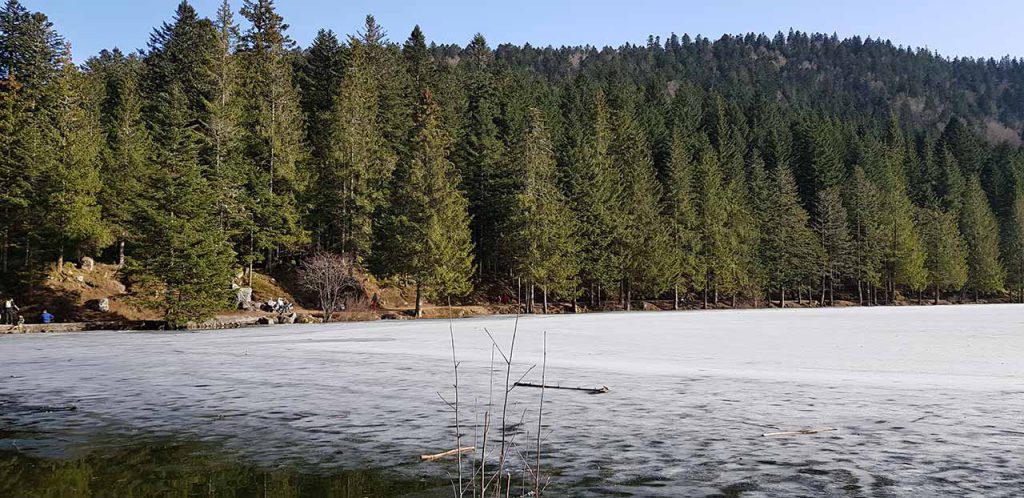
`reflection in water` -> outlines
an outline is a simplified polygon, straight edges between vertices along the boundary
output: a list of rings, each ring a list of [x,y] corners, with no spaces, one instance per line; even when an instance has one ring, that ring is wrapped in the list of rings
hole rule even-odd
[[[267,470],[243,464],[196,445],[178,444],[159,444],[116,448],[109,451],[97,451],[76,459],[46,459],[30,456],[18,451],[0,450],[0,497],[24,498],[133,497],[264,497],[296,498],[303,497],[345,497],[447,496],[450,491],[446,482],[396,477],[377,471],[346,471],[333,474],[309,474],[286,468]]]

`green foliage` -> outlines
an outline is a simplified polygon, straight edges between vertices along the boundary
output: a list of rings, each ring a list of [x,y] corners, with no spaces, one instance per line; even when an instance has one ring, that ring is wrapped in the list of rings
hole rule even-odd
[[[393,202],[389,206],[382,231],[384,244],[375,254],[380,274],[409,276],[420,286],[425,286],[430,295],[438,297],[456,297],[466,295],[472,290],[471,279],[473,271],[473,249],[469,228],[468,203],[458,190],[459,178],[450,160],[451,140],[439,119],[440,110],[428,90],[422,98],[416,117],[416,124],[410,148],[409,162],[404,165],[402,180],[395,185]]]
[[[161,95],[155,123],[154,140],[157,148],[151,162],[157,167],[147,183],[144,212],[141,217],[142,245],[131,267],[134,279],[142,287],[154,286],[161,293],[157,303],[172,327],[184,326],[188,322],[209,318],[229,304],[233,254],[226,236],[218,227],[216,199],[199,163],[199,154],[202,137],[189,122],[185,93],[173,84],[168,92]]]
[[[968,246],[968,278],[967,285],[977,293],[990,293],[1002,291],[1004,286],[1005,272],[1000,261],[999,240],[999,226],[985,193],[981,187],[980,179],[975,175],[968,179],[964,195],[963,206],[960,215],[960,229]]]
[[[613,114],[612,124],[613,134],[610,152],[615,170],[619,171],[622,188],[619,207],[620,226],[616,233],[614,247],[619,251],[621,274],[627,290],[641,295],[655,296],[665,291],[673,281],[671,240],[664,228],[666,223],[660,208],[661,204],[662,187],[657,179],[649,146],[636,122],[633,108],[627,103]]]
[[[242,103],[240,126],[242,131],[243,161],[250,166],[246,174],[245,203],[249,217],[249,259],[257,259],[260,250],[266,254],[266,263],[271,266],[273,253],[280,248],[294,246],[306,240],[307,235],[300,223],[300,207],[296,203],[306,184],[306,175],[298,168],[307,153],[303,144],[304,122],[295,88],[292,83],[292,68],[286,56],[294,44],[285,32],[287,26],[275,9],[273,0],[245,0],[241,13],[251,24],[242,35],[237,57],[241,68],[240,81],[240,96]]]
[[[959,230],[956,213],[949,213],[936,209],[921,209],[918,214],[922,237],[927,249],[926,267],[928,272],[929,287],[934,289],[937,299],[940,292],[950,290],[957,291],[963,288],[968,279],[967,248]]]
[[[513,156],[520,181],[512,203],[513,208],[507,229],[508,247],[512,257],[513,270],[532,285],[537,285],[550,292],[567,297],[575,297],[577,289],[576,277],[579,271],[578,248],[575,221],[564,195],[558,188],[555,155],[547,127],[539,110],[532,108],[529,125],[514,148]]]

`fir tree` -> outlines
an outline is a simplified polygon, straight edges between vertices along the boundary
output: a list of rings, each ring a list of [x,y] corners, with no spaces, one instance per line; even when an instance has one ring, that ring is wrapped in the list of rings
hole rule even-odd
[[[937,209],[921,209],[918,215],[923,240],[927,249],[926,267],[928,272],[929,287],[934,291],[934,303],[938,304],[942,291],[958,291],[966,284],[968,275],[967,258],[967,247],[958,229],[956,213],[947,213]]]
[[[157,304],[172,327],[181,327],[188,323],[209,318],[217,311],[226,308],[230,294],[233,254],[224,232],[220,229],[216,214],[216,201],[209,183],[203,176],[199,158],[203,135],[190,123],[186,94],[173,83],[161,96],[155,121],[155,153],[152,160],[156,168],[147,188],[146,205],[141,226],[144,242],[131,268],[137,283],[143,286],[154,286],[161,291]]]
[[[884,236],[879,209],[879,201],[881,194],[873,183],[868,178],[864,168],[856,167],[853,172],[850,184],[846,193],[846,203],[849,216],[853,245],[853,266],[852,271],[857,281],[859,304],[876,303],[874,290],[882,286],[882,253],[884,242]]]
[[[451,140],[439,119],[440,110],[428,90],[424,95],[417,114],[415,132],[409,148],[410,153],[403,181],[396,186],[394,200],[388,208],[383,231],[394,240],[387,247],[388,251],[381,251],[375,256],[384,260],[386,270],[382,274],[408,275],[416,282],[417,292],[415,313],[421,315],[423,296],[447,298],[465,295],[472,290],[473,250],[469,229],[468,204],[458,189],[459,182],[458,175],[449,159]]]
[[[111,234],[103,219],[98,197],[102,188],[100,172],[103,137],[99,119],[98,89],[89,87],[93,83],[68,62],[57,80],[54,105],[47,110],[45,138],[52,146],[52,154],[42,172],[45,188],[44,220],[48,243],[47,249],[55,256],[59,268],[63,266],[65,255],[70,251],[73,256],[80,256],[85,251],[96,251],[110,245]]]
[[[679,287],[686,289],[694,287],[697,266],[696,255],[699,248],[696,203],[693,186],[695,170],[692,153],[681,132],[678,128],[672,137],[671,153],[666,178],[665,207],[668,226],[672,241],[672,248],[675,255],[674,302],[674,310],[679,308]]]
[[[1006,227],[1006,234],[1003,253],[1006,264],[1007,275],[1006,282],[1009,288],[1018,292],[1018,302],[1024,302],[1024,192],[1018,191],[1011,215]]]
[[[579,222],[578,226],[581,249],[581,276],[583,284],[589,286],[592,306],[599,306],[604,290],[620,281],[619,265],[614,245],[619,224],[617,209],[621,190],[618,172],[613,168],[610,153],[612,136],[609,107],[603,92],[599,90],[583,98],[585,103],[582,109],[570,119],[579,125],[568,138],[571,142],[563,173],[563,180],[568,199]]]
[[[374,237],[374,220],[384,205],[387,197],[387,187],[395,167],[396,157],[387,143],[380,125],[379,90],[370,65],[369,51],[373,49],[354,37],[350,42],[348,65],[335,110],[332,155],[335,166],[333,177],[323,180],[332,191],[324,200],[333,220],[339,224],[334,230],[340,237],[337,248],[360,257],[369,255]]]
[[[333,206],[337,200],[334,196],[337,176],[337,165],[332,154],[335,130],[339,116],[337,110],[339,91],[345,72],[345,52],[336,35],[331,30],[320,30],[310,46],[306,50],[300,64],[298,77],[302,108],[306,117],[306,139],[310,152],[308,159],[310,165],[311,181],[305,200],[310,206],[307,215],[307,225],[312,229],[315,244],[320,248],[329,248],[340,240],[337,224],[332,222]]]
[[[845,277],[849,276],[853,263],[853,246],[848,225],[848,214],[842,202],[842,194],[839,186],[832,186],[818,192],[815,203],[813,227],[817,235],[819,246],[820,264],[822,303],[824,303],[827,289],[829,304],[834,305],[835,286]]]
[[[622,227],[618,232],[617,246],[621,252],[621,272],[623,280],[623,305],[630,310],[633,292],[646,296],[658,296],[671,285],[673,274],[672,270],[670,240],[664,229],[664,219],[660,210],[662,190],[656,175],[649,146],[636,122],[632,104],[626,103],[613,114],[613,138],[611,152],[615,169],[620,172],[622,191],[619,208]]]
[[[306,152],[302,142],[304,131],[304,120],[299,107],[297,93],[292,83],[292,68],[285,56],[295,43],[284,33],[288,27],[275,9],[273,0],[245,0],[241,12],[251,26],[242,34],[238,55],[241,70],[240,85],[242,142],[244,149],[243,160],[251,166],[246,177],[246,205],[250,222],[247,260],[251,263],[263,256],[267,268],[273,267],[273,253],[283,248],[287,249],[306,240],[306,233],[301,227],[297,199],[303,190],[306,178],[299,168]]]
[[[807,282],[809,277],[814,274],[814,264],[819,258],[819,249],[814,233],[809,226],[809,216],[801,205],[793,173],[785,168],[773,170],[767,190],[768,200],[763,205],[771,207],[770,216],[773,221],[762,226],[762,251],[765,270],[770,289],[778,289],[780,307],[786,307],[786,290],[791,290]]]
[[[566,199],[558,187],[555,156],[549,133],[539,110],[533,108],[529,125],[514,148],[515,168],[521,181],[513,198],[512,213],[507,233],[514,271],[527,280],[530,297],[527,302],[532,310],[534,286],[539,286],[543,293],[543,310],[547,312],[549,291],[564,297],[576,297],[577,285],[576,279],[579,269],[575,224]]]
[[[1003,291],[1005,272],[1000,261],[999,244],[999,229],[997,221],[976,174],[968,179],[964,195],[963,206],[960,215],[960,229],[968,246],[968,277],[967,286],[973,290],[976,300],[978,295]]]

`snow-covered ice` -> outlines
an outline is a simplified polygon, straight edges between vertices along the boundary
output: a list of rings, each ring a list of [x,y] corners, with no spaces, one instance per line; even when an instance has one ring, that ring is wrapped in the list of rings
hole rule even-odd
[[[628,313],[523,317],[518,321],[514,378],[541,360],[543,331],[548,331],[548,384],[610,387],[608,395],[548,390],[545,395],[545,466],[555,469],[559,494],[591,495],[616,492],[646,496],[934,496],[947,495],[1019,496],[1024,493],[1024,305]],[[325,469],[368,467],[444,475],[443,465],[416,463],[417,456],[454,447],[450,413],[435,393],[452,391],[449,321],[351,323],[191,333],[137,333],[115,332],[0,337],[0,428],[52,435],[50,451],[94,433],[117,434],[118,439],[175,438],[217,442],[259,464],[289,463]],[[511,316],[454,321],[464,419],[472,426],[486,402],[492,348],[485,327],[507,348],[516,319]],[[513,390],[515,420],[536,406],[540,390],[523,388]],[[761,433],[833,426],[836,432],[776,438],[764,438]],[[75,411],[41,413],[8,407],[76,405]],[[539,365],[525,379],[539,382]]]

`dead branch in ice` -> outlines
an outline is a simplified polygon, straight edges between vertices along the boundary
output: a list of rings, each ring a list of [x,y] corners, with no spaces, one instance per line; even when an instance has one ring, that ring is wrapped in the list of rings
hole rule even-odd
[[[808,429],[804,429],[796,431],[775,432],[762,434],[763,437],[771,437],[788,436],[817,434],[817,433],[837,431],[836,428],[825,427],[827,428]]]
[[[475,452],[475,447],[462,447],[436,454],[429,454],[421,455],[421,460],[427,462],[431,462],[453,456],[461,455]]]
[[[609,392],[609,388],[605,386],[591,388],[581,387],[566,387],[555,385],[535,384],[533,383],[517,382],[513,385],[516,387],[525,387],[547,389],[558,389],[565,390],[582,391],[591,394],[603,394]]]

